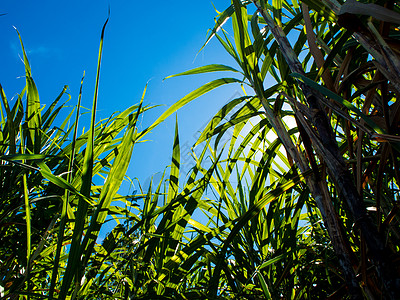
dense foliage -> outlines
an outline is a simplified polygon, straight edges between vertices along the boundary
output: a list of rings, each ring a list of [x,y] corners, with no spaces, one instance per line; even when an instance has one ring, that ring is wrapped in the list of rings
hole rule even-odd
[[[400,112],[397,97],[400,87],[400,66],[398,56],[399,7],[393,2],[360,3],[353,0],[343,4],[335,0],[275,1],[248,1],[232,0],[231,5],[219,15],[208,39],[216,38],[237,63],[234,67],[217,64],[194,69],[170,77],[222,71],[232,72],[236,77],[218,78],[202,86],[175,103],[148,128],[140,132],[136,126],[136,119],[149,108],[141,103],[96,124],[97,83],[89,130],[78,137],[76,129],[79,118],[80,96],[77,106],[61,124],[55,123],[59,112],[66,109],[65,105],[56,106],[64,94],[65,89],[48,109],[42,109],[25,52],[26,86],[11,109],[2,88],[1,152],[0,261],[0,284],[4,298],[99,299],[324,299],[395,299],[400,290],[399,245],[399,128]],[[134,195],[122,196],[117,193],[125,174],[135,143],[177,109],[220,85],[242,84],[244,94],[223,106],[206,127],[196,143],[199,152],[193,152],[195,164],[188,174],[181,174],[178,126],[176,130],[172,152],[172,161],[160,181]],[[100,243],[98,238],[101,227],[111,217],[120,222]],[[104,178],[104,185],[95,185],[99,176]]]

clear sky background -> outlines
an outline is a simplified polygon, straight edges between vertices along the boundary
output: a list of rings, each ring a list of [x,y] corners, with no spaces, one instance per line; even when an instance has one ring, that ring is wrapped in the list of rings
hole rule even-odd
[[[197,75],[163,80],[166,76],[211,63],[220,63],[237,67],[215,38],[203,51],[197,54],[206,39],[207,31],[214,26],[214,19],[217,14],[213,6],[221,12],[231,4],[229,0],[179,1],[130,1],[126,0],[72,1],[52,1],[48,0],[32,1],[1,0],[0,9],[0,24],[1,45],[0,50],[0,81],[9,100],[16,94],[21,92],[25,84],[23,63],[20,58],[22,53],[17,34],[13,26],[19,30],[29,57],[33,77],[38,88],[41,104],[49,104],[56,98],[64,85],[68,85],[72,98],[70,105],[76,105],[82,74],[86,72],[83,94],[83,106],[90,107],[92,102],[101,29],[107,17],[109,5],[112,11],[105,35],[99,92],[98,119],[110,116],[112,112],[123,110],[139,101],[146,83],[149,82],[145,104],[162,106],[145,115],[142,123],[143,129],[158,117],[170,105],[194,89],[213,79],[234,74]],[[143,184],[152,175],[163,170],[170,162],[175,121],[175,117],[171,117],[149,136],[150,142],[136,145],[132,162],[127,174],[132,178],[137,176]],[[226,86],[200,98],[178,112],[181,145],[192,145],[198,133],[223,104],[241,93],[238,86]],[[182,156],[189,155],[184,150]]]

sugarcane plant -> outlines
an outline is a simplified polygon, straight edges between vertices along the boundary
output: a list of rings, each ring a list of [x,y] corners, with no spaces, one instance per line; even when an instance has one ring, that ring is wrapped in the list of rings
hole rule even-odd
[[[321,261],[312,245],[319,237],[312,235],[307,248],[302,243],[308,238],[298,235],[292,247],[279,249],[295,255],[296,259],[282,276],[260,270],[258,280],[245,276],[248,282],[260,287],[267,297],[302,298],[314,298],[313,293],[334,298],[347,297],[354,299],[396,298],[400,289],[398,260],[399,246],[398,206],[399,188],[399,118],[397,97],[399,77],[398,40],[397,26],[400,20],[397,5],[393,2],[381,3],[339,2],[330,0],[316,1],[245,1],[233,0],[231,6],[219,14],[208,40],[217,38],[239,67],[233,70],[231,66],[211,65],[184,72],[179,76],[216,71],[233,71],[242,76],[242,83],[252,95],[233,100],[216,115],[202,136],[206,139],[217,135],[217,142],[227,128],[234,128],[235,136],[257,115],[258,122],[246,137],[261,145],[266,144],[265,129],[273,130],[286,153],[286,159],[292,173],[302,177],[293,187],[291,201],[297,204],[282,206],[295,216],[308,208],[310,226],[314,226],[317,219],[323,222],[318,229],[328,234],[330,242],[325,241],[325,247],[329,248],[329,259]],[[227,260],[237,249],[232,241],[250,224],[240,223],[243,228],[231,231],[216,253],[218,259],[210,273],[210,280],[207,290],[209,297],[217,297],[221,292],[221,286],[228,285],[232,293],[243,291],[244,287],[238,288],[236,277],[228,273]],[[222,203],[235,203],[235,198],[227,199],[227,195],[243,195],[243,181],[249,177],[238,175],[239,186],[237,191],[230,188],[227,183],[232,171],[237,167],[241,170],[253,158],[236,157],[230,146],[227,158],[229,162],[217,181],[223,185],[218,188]],[[249,171],[250,181],[247,203],[249,212],[262,197],[267,185],[259,180],[259,173]],[[268,176],[275,174],[268,168],[275,152],[266,147],[261,160],[256,161],[270,171]],[[222,115],[234,107],[240,107],[239,112],[226,123]],[[309,267],[321,262],[328,277],[319,277],[319,272]],[[249,245],[251,251],[256,244],[255,236],[260,233],[255,225],[250,232],[253,239]],[[223,26],[229,19],[232,23],[233,41]],[[283,279],[295,277],[293,286],[282,288]],[[336,283],[326,290],[324,283],[331,275]],[[275,215],[280,217],[279,204],[270,203],[268,212],[276,204]],[[305,269],[309,269],[313,280],[307,282]],[[292,231],[281,228],[280,238]],[[280,173],[275,184],[288,177]],[[292,223],[293,228],[304,230],[303,225]],[[271,232],[267,232],[264,240],[272,241]],[[293,250],[302,246],[301,255]],[[260,217],[260,210],[252,218]],[[287,123],[289,116],[295,122]],[[261,262],[269,257],[263,254]],[[248,148],[250,154],[254,152],[253,148]],[[235,217],[229,216],[224,222]]]
[[[123,181],[136,143],[142,141],[149,132],[191,99],[204,93],[206,89],[200,89],[168,109],[147,128],[140,130],[137,124],[138,118],[153,107],[143,105],[146,88],[139,103],[100,121],[96,119],[103,40],[108,18],[101,34],[96,81],[88,129],[78,135],[78,122],[82,121],[81,102],[83,77],[76,105],[67,106],[71,98],[66,85],[48,108],[41,104],[24,46],[20,37],[25,69],[26,84],[22,92],[10,101],[1,85],[1,124],[0,180],[1,184],[0,227],[0,275],[1,297],[10,298],[88,299],[92,297],[104,298],[108,296],[112,299],[144,294],[142,290],[138,291],[137,282],[147,282],[149,278],[155,278],[147,270],[142,274],[138,265],[149,265],[155,250],[163,252],[157,258],[157,271],[167,261],[171,251],[183,238],[183,231],[171,231],[182,210],[182,202],[193,193],[201,194],[205,187],[203,183],[207,178],[196,178],[197,170],[188,182],[189,189],[183,195],[178,193],[179,141],[177,136],[173,155],[175,165],[171,167],[170,186],[164,205],[155,210],[160,189],[165,183],[161,181],[157,190],[122,196],[118,192]],[[148,239],[153,236],[159,237],[162,226],[157,224],[159,231],[154,231],[154,222],[161,214],[166,214],[165,225],[170,228],[167,234],[174,240]],[[114,219],[117,225],[108,233],[100,233],[102,226]],[[135,236],[140,241],[137,253],[129,247],[137,244]],[[133,257],[139,262],[130,269]],[[162,244],[163,250],[154,247],[158,242]],[[153,289],[146,286],[145,291]],[[137,258],[138,253],[144,257]]]

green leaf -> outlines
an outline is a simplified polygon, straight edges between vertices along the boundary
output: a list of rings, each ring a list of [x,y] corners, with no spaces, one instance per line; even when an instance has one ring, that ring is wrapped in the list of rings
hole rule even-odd
[[[168,76],[164,79],[164,80],[169,78],[181,76],[188,75],[198,74],[215,72],[222,71],[230,71],[240,73],[239,71],[231,67],[225,65],[217,64],[210,64],[212,65],[208,65],[189,70],[184,72]]]
[[[242,81],[235,78],[222,78],[210,82],[205,84],[176,102],[170,107],[150,126],[141,133],[138,138],[140,138],[150,131],[155,127],[161,123],[168,117],[175,112],[193,100],[210,91],[220,86],[231,83],[241,83]]]
[[[169,181],[168,194],[167,199],[167,203],[169,203],[174,199],[175,199],[178,193],[179,185],[179,179],[180,157],[180,147],[179,142],[178,125],[178,121],[176,117],[175,134],[173,148],[172,161]]]
[[[26,85],[27,106],[26,110],[25,121],[27,125],[28,134],[27,147],[31,152],[35,153],[39,153],[41,149],[41,110],[39,96],[35,83],[31,75],[31,69],[29,63],[21,37],[17,29],[14,27],[18,34],[23,52],[24,63],[25,67]]]
[[[216,22],[216,24],[212,30],[210,36],[209,36],[204,44],[199,51],[201,51],[215,35],[222,27],[226,22],[232,15],[234,12],[234,10],[233,5],[231,5],[225,10],[224,10],[222,14],[219,14],[219,16]]]
[[[280,255],[279,255],[275,257],[270,259],[262,264],[259,268],[259,270],[261,270],[272,264],[274,264],[274,263],[279,261],[285,257],[285,256],[286,255],[282,254]]]
[[[262,274],[261,273],[257,273],[257,275],[260,281],[262,289],[264,293],[264,295],[266,298],[267,299],[272,299],[271,295],[269,291],[268,286]]]
[[[71,247],[70,249],[68,263],[64,275],[59,297],[64,299],[67,295],[74,277],[77,285],[79,285],[83,275],[82,272],[81,259],[80,246],[86,220],[88,205],[85,198],[89,198],[90,196],[92,180],[93,160],[94,137],[95,129],[95,121],[97,106],[98,93],[101,61],[102,56],[104,32],[109,19],[108,18],[104,24],[102,29],[99,50],[96,81],[95,86],[94,97],[92,105],[91,123],[87,140],[84,160],[83,164],[81,194],[85,197],[79,197],[79,201],[76,215]]]

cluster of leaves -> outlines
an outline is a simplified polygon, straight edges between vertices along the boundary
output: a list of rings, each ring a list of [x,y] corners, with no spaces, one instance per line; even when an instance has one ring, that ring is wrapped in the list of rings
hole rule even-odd
[[[219,134],[232,125],[235,133],[245,130],[244,123],[258,115],[258,122],[244,139],[253,140],[257,146],[266,141],[263,130],[273,129],[286,151],[287,160],[294,173],[299,172],[305,177],[304,181],[295,185],[291,193],[305,182],[308,189],[301,189],[318,209],[326,231],[331,239],[330,246],[335,255],[339,269],[329,268],[329,261],[322,259],[326,274],[340,274],[343,286],[331,285],[332,297],[371,298],[379,297],[396,298],[399,290],[398,243],[398,211],[399,119],[397,96],[399,76],[399,59],[396,51],[397,27],[400,15],[396,4],[390,1],[383,6],[373,3],[368,4],[351,1],[341,4],[335,0],[298,2],[276,1],[232,1],[232,5],[220,15],[210,37],[216,37],[237,63],[245,85],[254,91],[254,96],[234,100],[221,110],[222,115],[232,107],[242,106],[239,110],[244,111],[250,106],[254,114],[243,115],[235,114],[235,118],[224,123],[220,115],[215,118],[206,135]],[[274,277],[268,286],[274,289],[273,297],[313,297],[312,292],[330,290],[318,285],[324,282],[315,270],[310,270],[315,282],[306,281],[311,289],[301,284],[307,276],[296,274],[295,284],[280,291],[281,277]],[[262,192],[266,185],[256,186],[263,168],[250,174],[249,211],[261,196],[251,191]],[[264,147],[262,160],[257,160],[271,177],[274,172],[263,163],[273,160],[274,151]],[[230,42],[229,34],[221,27],[231,16],[235,43]],[[180,74],[189,74],[216,70],[214,65]],[[229,150],[228,159],[237,166],[240,159]],[[300,248],[284,249],[297,257],[301,256]],[[298,191],[299,199],[293,201],[303,209],[302,192]],[[285,121],[294,116],[295,127],[291,129]],[[309,260],[305,265],[296,264],[291,271],[311,265]],[[285,208],[296,216],[297,207]],[[247,7],[256,7],[255,13],[249,15]],[[228,67],[218,66],[219,70],[230,71]],[[253,157],[242,158],[246,165]],[[274,209],[274,214],[282,217],[282,213]],[[264,295],[270,294],[262,284]],[[290,232],[284,227],[283,236]],[[299,234],[296,246],[301,245]],[[213,274],[220,272],[217,265]],[[222,180],[225,185],[229,175]],[[278,179],[287,176],[281,173]],[[214,286],[214,295],[218,294]],[[313,241],[320,239],[314,236]]]
[[[175,103],[147,129],[139,131],[135,124],[138,117],[149,108],[139,104],[96,124],[95,119],[101,52],[89,131],[78,137],[76,129],[79,118],[80,96],[75,119],[72,111],[62,125],[54,127],[54,120],[65,105],[56,106],[65,90],[46,111],[41,106],[25,53],[26,87],[11,109],[2,88],[1,152],[0,279],[3,297],[94,299],[197,299],[287,299],[396,298],[399,288],[398,254],[400,233],[398,224],[399,170],[399,114],[397,94],[400,89],[400,68],[397,51],[399,14],[396,3],[361,3],[352,1],[341,4],[334,0],[278,1],[248,1],[232,0],[231,6],[219,14],[209,39],[216,38],[239,66],[210,65],[184,72],[176,76],[222,71],[232,72],[240,78],[219,78],[202,86]],[[175,133],[171,164],[159,182],[151,182],[149,188],[128,197],[117,194],[131,156],[134,144],[142,139],[149,131],[182,106],[220,85],[242,84],[245,95],[229,102],[213,117],[196,143],[202,151],[186,178],[181,174],[178,126]],[[101,227],[111,217],[119,222],[100,244],[98,238]],[[233,37],[222,27],[229,19],[232,23]],[[97,175],[106,178],[102,186],[92,184]]]

